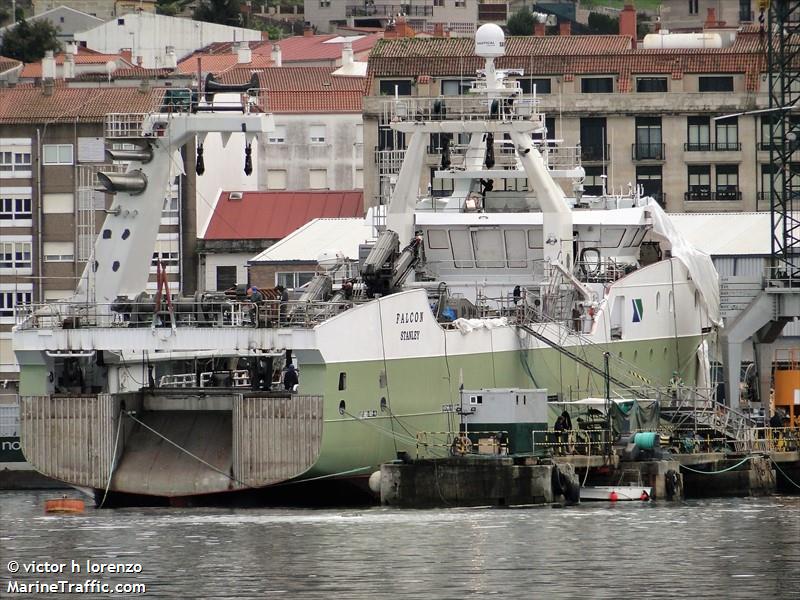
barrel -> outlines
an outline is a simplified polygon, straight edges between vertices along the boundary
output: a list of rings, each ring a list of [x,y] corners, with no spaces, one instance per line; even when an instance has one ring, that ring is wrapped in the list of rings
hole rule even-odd
[[[656,432],[637,432],[634,437],[634,442],[641,450],[650,450],[657,447],[658,436]]]

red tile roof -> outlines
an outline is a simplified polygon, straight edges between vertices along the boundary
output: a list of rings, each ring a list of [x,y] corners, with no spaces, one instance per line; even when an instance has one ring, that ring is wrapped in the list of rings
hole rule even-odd
[[[332,67],[296,67],[288,66],[259,69],[235,68],[221,75],[220,79],[223,83],[236,84],[249,81],[253,72],[258,74],[261,88],[268,90],[265,107],[269,112],[282,113],[304,113],[361,112],[364,86],[364,77],[336,76],[331,75]]]
[[[103,122],[107,113],[139,113],[150,112],[159,108],[164,94],[163,88],[140,91],[138,87],[86,88],[71,88],[55,86],[52,95],[46,96],[40,87],[17,87],[9,89],[0,89],[0,123],[31,123],[54,122]]]
[[[203,73],[210,73],[219,74],[234,68],[264,68],[272,65],[272,61],[269,55],[261,55],[251,52],[251,62],[239,64],[237,53],[211,54],[197,52],[182,60],[178,64],[177,71],[181,73],[196,73],[198,69],[198,56],[201,60],[201,69]]]
[[[570,77],[582,74],[618,74],[620,92],[630,91],[630,74],[668,73],[677,79],[684,73],[745,73],[747,90],[754,91],[759,88],[759,76],[766,66],[758,35],[744,33],[739,35],[731,47],[718,49],[631,49],[628,36],[575,36],[511,37],[507,38],[505,55],[496,61],[499,68],[522,68],[526,74],[559,75]],[[467,38],[403,38],[379,41],[370,55],[368,77],[414,77],[425,75],[438,77],[449,76],[470,76],[483,66],[483,59],[474,55],[474,40]]]
[[[11,58],[0,56],[0,73],[3,73],[18,66],[22,65],[21,61]]]
[[[121,54],[103,54],[93,51],[89,51],[83,47],[79,47],[78,52],[74,57],[74,61],[76,65],[84,65],[88,64],[103,65],[110,61],[119,63],[121,61],[128,65],[133,66],[122,58]],[[42,78],[42,61],[34,63],[29,63],[25,65],[20,75],[23,78]],[[61,53],[54,56],[57,65],[63,65],[65,58],[65,54]]]
[[[243,192],[241,200],[230,200],[230,192],[222,192],[218,200],[203,239],[210,240],[243,239],[281,239],[315,218],[324,217],[363,217],[363,193],[360,189],[351,191],[299,191]]]
[[[341,57],[343,43],[325,43],[341,36],[335,35],[315,35],[313,36],[295,36],[284,39],[277,42],[281,49],[282,61],[286,63],[291,62],[307,62],[328,60],[333,61]],[[371,50],[382,37],[382,33],[365,34],[360,38],[352,42],[353,53],[356,57]],[[271,44],[255,49],[254,53],[262,53],[267,55],[271,54]]]

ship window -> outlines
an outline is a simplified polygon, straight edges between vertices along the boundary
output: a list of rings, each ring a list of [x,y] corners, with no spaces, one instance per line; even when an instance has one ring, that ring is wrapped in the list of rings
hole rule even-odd
[[[528,247],[532,249],[543,249],[543,236],[542,229],[536,229],[534,230],[528,230]]]
[[[674,299],[673,292],[669,291],[668,297],[669,303],[668,301],[669,307],[669,311],[670,313],[674,312]]]
[[[112,237],[112,233],[110,229],[104,229],[102,235],[103,239],[109,239]]]
[[[427,231],[427,247],[431,249],[447,249],[450,247],[446,230],[438,230],[432,229]]]
[[[379,374],[379,386],[382,390],[383,389],[387,387],[387,381],[386,372],[384,371],[380,371]]]
[[[601,247],[606,248],[618,248],[626,231],[626,228],[620,228],[611,227],[602,229],[601,238]]]
[[[501,231],[497,229],[481,229],[472,232],[472,238],[475,254],[477,267],[482,268],[501,268],[505,266],[505,261]]]
[[[507,263],[510,268],[525,268],[527,265],[527,250],[524,230],[508,230],[504,232],[505,238]]]
[[[381,412],[385,412],[387,409],[387,401],[385,397],[380,398],[380,408]]]
[[[344,400],[341,400],[339,404],[338,410],[340,415],[344,415],[344,414],[346,410],[346,404]]]
[[[342,391],[346,389],[346,372],[340,372],[339,375],[338,390]]]
[[[455,268],[469,268],[474,266],[472,247],[469,236],[469,232],[464,230],[451,230],[449,233],[452,253]]]
[[[655,301],[656,308],[656,312],[660,312],[660,292],[657,292],[656,297],[656,303]]]
[[[130,235],[130,231],[129,229],[125,229],[122,234],[121,237],[123,240],[127,240]]]

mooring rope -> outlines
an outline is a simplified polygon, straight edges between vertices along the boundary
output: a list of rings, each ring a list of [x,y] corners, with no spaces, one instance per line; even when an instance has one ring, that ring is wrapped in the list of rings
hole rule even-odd
[[[117,429],[114,446],[108,478],[103,497],[98,507],[98,508],[102,508],[106,500],[110,487],[111,482],[114,472],[117,454],[120,431],[122,430],[121,423],[123,411],[120,411],[117,418]]]
[[[715,471],[703,471],[692,468],[682,464],[681,463],[680,467],[692,472],[700,474],[712,475],[719,474],[730,471],[740,466],[746,462],[757,457],[753,456],[748,456],[743,459],[738,463],[727,468],[721,470]]]
[[[781,473],[785,478],[786,480],[799,489],[800,489],[800,485],[793,481],[771,456],[770,455],[770,460]]]

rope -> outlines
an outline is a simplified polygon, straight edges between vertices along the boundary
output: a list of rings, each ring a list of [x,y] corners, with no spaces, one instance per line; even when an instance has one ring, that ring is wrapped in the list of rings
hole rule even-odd
[[[800,485],[793,481],[771,456],[770,455],[770,460],[785,478],[786,480],[797,488],[800,489]]]
[[[131,412],[127,412],[126,415],[134,421],[179,450],[207,467],[229,479],[247,488],[253,489],[251,486],[241,481],[228,473],[225,472],[211,464],[182,447],[134,416]]]
[[[715,471],[703,471],[692,468],[682,464],[681,463],[680,467],[692,472],[696,473],[701,474],[711,475],[724,473],[733,470],[737,468],[746,462],[757,457],[753,456],[748,456],[743,459],[738,463],[730,467],[721,470]]]
[[[98,507],[98,508],[102,508],[106,500],[109,491],[112,478],[114,471],[116,461],[120,431],[122,430],[121,423],[121,419],[123,415],[123,411],[120,411],[117,418],[117,429],[114,446],[107,484],[106,485],[103,497]]]

